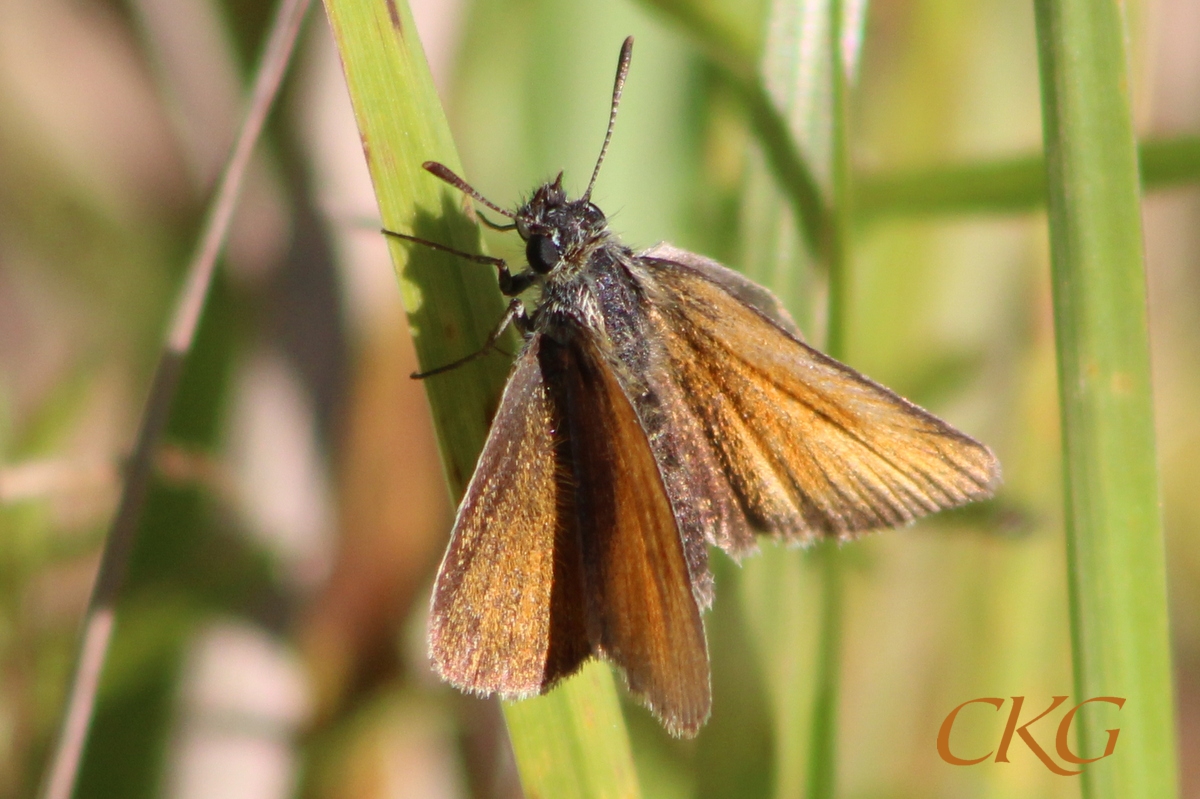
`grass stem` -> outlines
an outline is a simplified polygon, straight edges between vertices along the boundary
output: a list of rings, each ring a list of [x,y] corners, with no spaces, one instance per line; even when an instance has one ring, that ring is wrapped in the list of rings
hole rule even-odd
[[[256,75],[245,118],[210,205],[210,209],[186,277],[144,409],[135,448],[126,469],[120,501],[105,542],[103,555],[86,613],[80,650],[67,700],[63,723],[42,788],[43,799],[68,799],[73,793],[95,706],[97,692],[116,621],[116,604],[127,571],[159,441],[167,424],[185,358],[191,348],[215,272],[217,260],[227,235],[250,159],[289,64],[294,45],[309,4],[308,0],[282,0],[277,10]]]
[[[1082,709],[1076,725],[1080,757],[1098,757],[1104,728],[1122,730],[1115,755],[1081,767],[1084,799],[1171,799],[1177,792],[1171,669],[1151,383],[1137,153],[1128,94],[1129,81],[1121,5],[1091,0],[1035,0],[1040,69],[1065,482],[1068,576],[1077,703],[1096,697],[1123,698],[1123,710],[1093,702]]]

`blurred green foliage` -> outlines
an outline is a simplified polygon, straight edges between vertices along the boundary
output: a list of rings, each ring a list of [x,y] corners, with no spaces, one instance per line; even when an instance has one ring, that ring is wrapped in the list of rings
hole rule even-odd
[[[306,125],[349,113],[304,77],[333,58],[318,14],[265,148],[263,189],[244,205],[264,248],[234,246],[211,302],[172,417],[161,474],[147,507],[78,796],[163,796],[179,790],[191,730],[216,730],[248,752],[269,745],[285,778],[275,795],[390,796],[417,790],[510,797],[516,788],[496,709],[435,684],[423,670],[421,619],[447,520],[444,511],[396,511],[382,534],[429,542],[398,557],[367,549],[407,582],[389,594],[366,556],[337,581],[363,523],[355,510],[387,502],[353,496],[354,430],[392,446],[392,427],[429,432],[422,403],[395,410],[361,401],[373,369],[412,370],[410,350],[383,347],[396,333],[356,299],[340,237],[365,208],[329,207]],[[954,767],[939,760],[933,742],[945,713],[970,697],[1026,695],[1029,708],[1072,693],[1058,419],[1046,228],[1041,206],[1038,76],[1031,5],[1001,1],[878,0],[869,7],[847,112],[854,204],[844,355],[849,363],[991,444],[1005,466],[1004,490],[990,507],[870,537],[840,550],[845,586],[836,750],[840,797],[1077,796],[1079,783],[1050,774],[1028,750],[1013,746],[1012,763]],[[179,125],[180,88],[166,72],[143,4],[29,4],[5,19],[0,62],[0,797],[32,795],[56,726],[86,588],[182,264],[202,214],[206,187],[189,162]],[[417,8],[421,31],[451,30],[430,53],[466,179],[506,207],[562,168],[570,191],[583,189],[602,140],[615,55],[625,34],[639,40],[617,130],[594,196],[629,245],[666,241],[714,256],[775,287],[817,342],[826,320],[824,271],[808,255],[729,65],[758,68],[821,186],[826,173],[810,107],[778,93],[778,76],[802,65],[800,36],[773,66],[768,56],[783,17],[824,3],[468,1]],[[739,567],[714,552],[718,601],[707,619],[713,663],[714,717],[697,742],[673,741],[635,704],[624,709],[644,796],[801,797],[808,774],[820,585],[815,558],[768,544]],[[1147,202],[1151,325],[1179,703],[1200,697],[1200,503],[1194,490],[1200,385],[1194,189],[1183,188]],[[248,367],[263,349],[279,351],[308,405],[317,465],[325,477],[341,553],[315,577],[299,579],[248,506],[231,436]],[[216,624],[234,620],[281,646],[316,698],[272,726],[229,710],[195,717],[195,649]],[[1149,79],[1186,84],[1142,27],[1134,28],[1134,95],[1149,187],[1194,181],[1199,114],[1184,129],[1160,121]],[[220,21],[238,76],[254,60],[270,4],[241,0],[203,5]],[[994,748],[1006,714],[964,716],[953,747],[968,754]],[[401,442],[386,477],[396,485],[423,470],[441,478],[432,450]],[[1196,719],[1180,716],[1185,791],[1199,785]],[[326,698],[321,657],[352,663]],[[519,260],[514,237],[485,232],[490,252]],[[318,637],[323,612],[356,635]],[[274,196],[285,222],[278,230],[262,210]],[[51,478],[27,483],[32,465],[50,465]],[[213,768],[214,786],[236,772]]]

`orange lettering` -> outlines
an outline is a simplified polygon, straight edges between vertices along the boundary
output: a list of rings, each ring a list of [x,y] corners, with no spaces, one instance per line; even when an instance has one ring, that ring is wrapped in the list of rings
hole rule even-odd
[[[957,757],[951,752],[949,741],[951,730],[958,714],[965,706],[974,703],[984,703],[991,704],[998,710],[1002,707],[1004,700],[1000,698],[980,698],[966,701],[955,708],[947,715],[940,728],[937,738],[937,750],[941,758],[946,762],[953,765],[965,766],[977,764],[991,756],[992,751],[981,757],[973,759],[964,759]]]
[[[1017,725],[1024,698],[1016,695],[1013,699],[1013,707],[996,756],[996,762],[1009,762],[1007,755],[1013,732],[1017,732],[1025,743],[1044,765],[1054,773],[1063,776],[1079,775],[1082,771],[1069,771],[1062,768],[1041,748],[1027,728],[1051,712],[1066,700],[1067,696],[1055,696],[1051,705],[1042,713],[1019,727]]]
[[[1116,705],[1119,709],[1123,708],[1126,698],[1116,697],[1094,697],[1083,702],[1073,708],[1063,717],[1058,729],[1056,739],[1056,750],[1060,757],[1067,762],[1075,764],[1086,764],[1098,761],[1113,754],[1119,733],[1121,728],[1105,730],[1108,734],[1107,744],[1103,755],[1093,758],[1082,758],[1075,755],[1069,748],[1068,739],[1069,730],[1076,712],[1084,705],[1091,702],[1106,702]]]

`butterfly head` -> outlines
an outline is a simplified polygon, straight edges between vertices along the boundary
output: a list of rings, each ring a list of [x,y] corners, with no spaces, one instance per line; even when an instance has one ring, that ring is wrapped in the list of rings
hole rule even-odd
[[[586,190],[579,200],[568,200],[562,185],[562,173],[553,181],[538,188],[530,199],[512,216],[517,230],[526,243],[526,254],[530,269],[539,274],[550,274],[562,264],[583,265],[592,251],[602,244],[606,237],[607,219],[590,198],[612,137],[617,111],[630,63],[633,41],[632,35],[624,41],[619,57],[606,135]]]
[[[527,201],[514,212],[506,210],[487,199],[446,166],[434,161],[424,162],[423,168],[488,208],[512,220],[511,224],[499,225],[480,215],[481,221],[496,230],[516,230],[525,242],[527,259],[530,269],[538,275],[548,275],[557,269],[560,276],[574,272],[585,265],[590,254],[603,244],[607,237],[607,221],[602,211],[592,203],[590,198],[612,137],[616,116],[631,57],[633,37],[627,37],[621,49],[605,138],[586,190],[580,199],[570,200],[563,187],[561,171],[554,181],[542,184]],[[561,270],[559,265],[572,265],[575,269]],[[415,240],[411,237],[393,233],[401,238]]]
[[[519,208],[515,215],[516,229],[526,244],[526,257],[531,269],[540,274],[547,274],[565,261],[576,262],[605,236],[606,219],[601,210],[587,199],[569,200],[562,186],[562,172],[556,179],[539,187],[528,201]]]

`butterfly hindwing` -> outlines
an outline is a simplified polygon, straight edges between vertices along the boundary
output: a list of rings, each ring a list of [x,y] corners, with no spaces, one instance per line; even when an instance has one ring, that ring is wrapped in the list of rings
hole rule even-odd
[[[699,607],[691,589],[688,566],[675,517],[646,435],[631,404],[598,346],[582,333],[567,345],[544,341],[542,360],[548,382],[560,384],[574,471],[574,483],[587,593],[589,635],[598,652],[623,670],[631,692],[638,697],[676,734],[695,734],[709,714],[710,693],[707,651]]]
[[[711,604],[714,584],[708,566],[708,547],[712,543],[739,555],[755,550],[757,541],[721,467],[721,462],[700,418],[692,410],[672,374],[670,357],[662,343],[662,316],[641,287],[641,274],[636,257],[616,257],[595,272],[590,284],[603,319],[604,358],[632,406],[655,459],[682,538],[694,594],[703,609]]]
[[[773,293],[738,272],[727,267],[714,260],[663,242],[638,254],[640,258],[681,264],[694,270],[709,280],[717,284],[735,298],[759,311],[794,337],[802,341],[803,337],[798,326],[785,307]]]
[[[759,529],[801,541],[905,523],[921,515],[989,496],[998,475],[998,463],[990,450],[944,422],[846,366],[800,342],[765,308],[685,261],[642,258],[665,320],[664,338],[677,377],[695,413],[702,417],[718,450],[728,478],[750,519]]]

